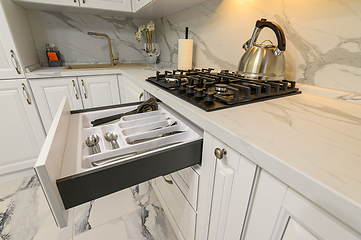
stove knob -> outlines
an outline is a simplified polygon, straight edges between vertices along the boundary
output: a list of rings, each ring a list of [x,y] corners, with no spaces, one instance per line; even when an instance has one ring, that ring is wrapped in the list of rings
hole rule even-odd
[[[186,91],[187,88],[186,87],[187,83],[184,82],[183,84],[182,82],[179,88],[180,91]]]
[[[204,97],[204,93],[202,92],[206,89],[202,88],[195,88],[196,94],[195,92],[195,97],[198,98],[203,98]]]
[[[193,85],[189,85],[186,91],[187,94],[192,95],[194,94],[195,90],[194,91],[195,86]]]
[[[215,92],[207,92],[205,96],[205,99],[204,99],[206,103],[213,103],[214,99],[214,96]]]

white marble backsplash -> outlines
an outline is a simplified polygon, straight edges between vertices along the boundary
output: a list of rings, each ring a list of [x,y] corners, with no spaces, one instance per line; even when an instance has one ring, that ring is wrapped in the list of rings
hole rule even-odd
[[[279,24],[285,32],[287,42],[285,55],[287,63],[286,68],[287,78],[305,84],[357,93],[361,93],[361,0],[320,0],[316,1],[306,0],[302,1],[294,0],[210,0],[202,4],[156,21],[157,33],[157,38],[161,48],[161,61],[175,63],[177,62],[177,40],[185,36],[185,26],[189,27],[189,38],[194,39],[194,50],[193,65],[201,67],[211,67],[217,69],[228,69],[236,72],[239,60],[244,52],[242,45],[250,38],[257,20],[262,18],[266,18]],[[278,42],[270,29],[263,29],[259,37],[259,41],[269,39],[275,43]]]
[[[50,12],[31,10],[26,11],[29,24],[40,60],[43,65],[47,66],[47,58],[45,52],[45,45],[48,43],[54,43],[61,54],[62,61],[66,63],[110,63],[108,44],[106,37],[90,36],[86,32],[93,32],[106,33],[110,36],[114,57],[116,52],[119,52],[119,62],[132,62],[145,61],[145,57],[142,55],[141,50],[144,46],[144,40],[138,43],[135,38],[135,33],[138,27],[148,23],[148,20],[129,19],[125,19],[114,17],[107,17],[79,14],[55,12]]]

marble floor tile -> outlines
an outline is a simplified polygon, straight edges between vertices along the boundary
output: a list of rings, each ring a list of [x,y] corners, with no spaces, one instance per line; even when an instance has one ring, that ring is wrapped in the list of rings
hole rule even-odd
[[[41,188],[38,186],[19,191],[18,191],[10,197],[5,199],[0,204],[0,239],[9,240],[43,240],[47,239],[66,240],[72,237],[71,227],[73,226],[72,219],[73,214],[71,213],[69,217],[69,227],[62,229],[57,228]],[[29,186],[29,185],[23,183],[22,187]]]
[[[91,229],[125,215],[150,204],[158,200],[149,182],[145,182],[143,183],[123,190],[90,202],[86,203],[74,208],[74,236],[78,235]]]
[[[119,218],[74,237],[73,240],[96,240],[100,239],[115,240],[140,240],[144,239],[151,240],[175,240],[177,239],[171,227],[159,202],[155,202],[145,207]]]
[[[2,198],[6,198],[10,197],[17,192],[23,190],[39,186],[39,182],[36,176],[36,175],[33,176],[24,178],[0,184],[0,202]]]

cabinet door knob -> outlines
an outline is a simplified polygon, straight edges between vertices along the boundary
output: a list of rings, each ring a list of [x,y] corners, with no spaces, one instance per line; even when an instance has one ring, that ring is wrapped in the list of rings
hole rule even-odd
[[[214,152],[215,156],[219,159],[222,159],[224,155],[228,154],[227,153],[226,149],[222,149],[222,151],[220,148],[216,148]]]

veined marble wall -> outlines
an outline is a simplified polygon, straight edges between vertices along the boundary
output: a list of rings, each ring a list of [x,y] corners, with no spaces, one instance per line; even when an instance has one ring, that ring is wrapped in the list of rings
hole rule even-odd
[[[33,10],[27,10],[27,16],[38,54],[41,62],[47,66],[47,58],[45,52],[45,44],[50,43],[54,43],[61,54],[62,60],[66,63],[110,63],[108,46],[108,42],[105,37],[91,36],[86,32],[93,32],[106,33],[110,36],[114,57],[116,52],[119,52],[119,62],[128,62],[145,61],[145,57],[141,54],[141,48],[144,48],[144,42],[138,43],[135,39],[135,33],[138,27],[148,23],[148,20],[129,19],[125,19],[113,17],[106,17],[89,15],[39,11]]]
[[[193,65],[200,67],[211,67],[217,69],[229,69],[236,72],[239,60],[245,51],[242,49],[242,45],[250,38],[257,20],[262,18],[266,18],[279,24],[285,32],[286,38],[286,70],[287,78],[306,84],[352,92],[361,93],[361,0],[273,0],[210,0],[202,4],[156,21],[157,38],[161,48],[160,61],[177,63],[177,40],[184,37],[185,26],[188,26],[190,31],[189,36],[194,42]],[[258,42],[269,39],[275,43],[277,42],[272,31],[268,29],[264,29],[258,38]]]

